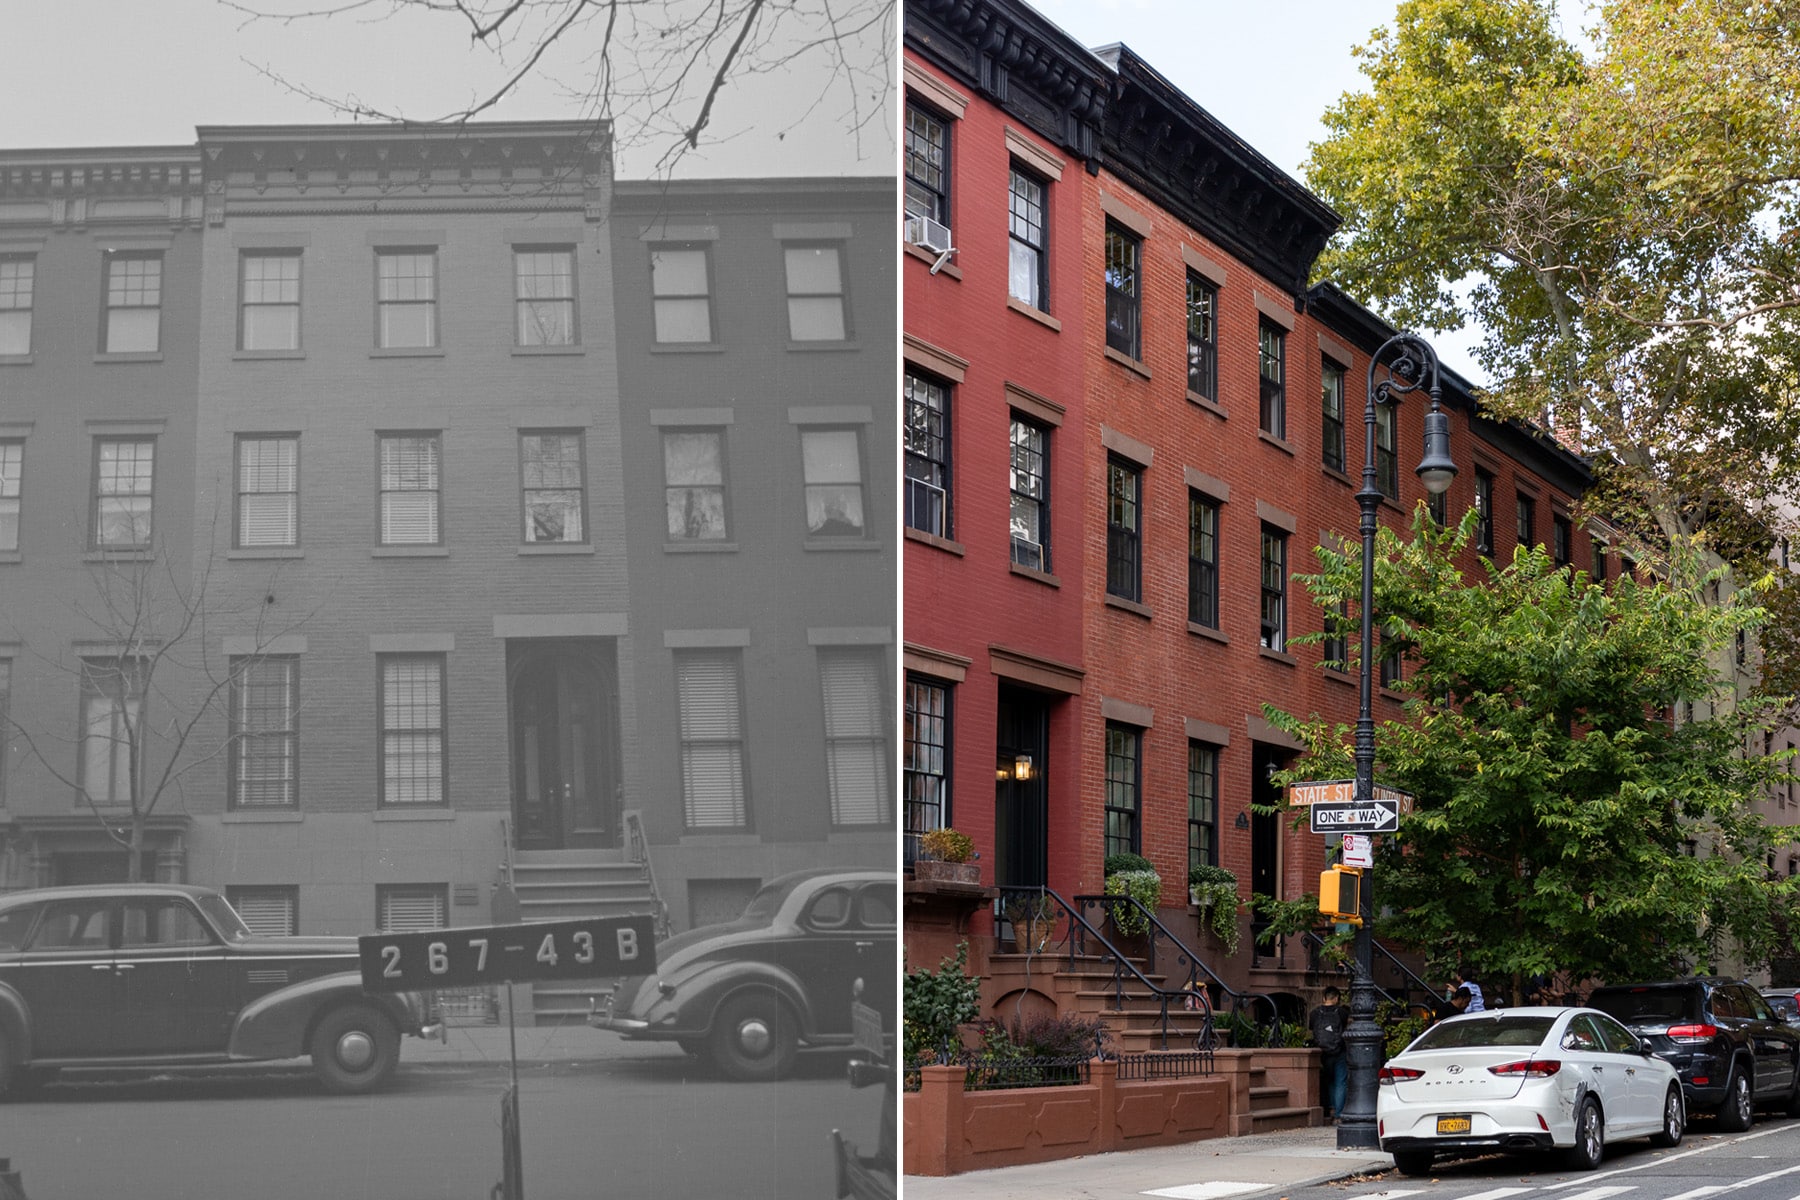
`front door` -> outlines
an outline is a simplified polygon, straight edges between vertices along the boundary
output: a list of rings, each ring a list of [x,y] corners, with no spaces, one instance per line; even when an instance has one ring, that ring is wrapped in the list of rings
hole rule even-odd
[[[518,845],[526,850],[616,846],[620,844],[617,690],[614,643],[603,639],[533,639],[508,642],[508,667],[514,807]]]
[[[1040,694],[1002,686],[999,692],[997,726],[995,824],[995,881],[998,886],[1039,888],[1047,884],[1047,749],[1048,705]]]

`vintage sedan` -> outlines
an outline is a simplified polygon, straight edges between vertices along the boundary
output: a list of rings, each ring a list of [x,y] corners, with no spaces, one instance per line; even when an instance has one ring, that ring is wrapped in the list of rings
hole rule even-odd
[[[48,888],[0,894],[0,1095],[41,1083],[62,1068],[193,1065],[309,1057],[316,1075],[331,1092],[364,1093],[385,1082],[398,1064],[400,1035],[441,1036],[421,995],[369,995],[362,985],[355,937],[269,937],[252,934],[221,893],[205,887],[149,883]]]
[[[894,1024],[897,888],[893,872],[820,867],[779,877],[757,891],[737,921],[694,929],[657,944],[657,974],[630,980],[593,1000],[589,1024],[633,1039],[674,1041],[690,1053],[711,1060],[726,1077],[744,1081],[776,1080],[790,1069],[799,1046],[851,1046],[854,1037],[850,1017],[853,985],[858,978],[889,1028]]]
[[[1676,1071],[1609,1015],[1592,1009],[1524,1007],[1447,1018],[1429,1028],[1380,1069],[1377,1109],[1379,1143],[1405,1175],[1428,1174],[1437,1155],[1561,1149],[1570,1165],[1583,1171],[1598,1168],[1608,1141],[1648,1135],[1652,1144],[1669,1148],[1681,1142],[1687,1121],[1682,1088]]]

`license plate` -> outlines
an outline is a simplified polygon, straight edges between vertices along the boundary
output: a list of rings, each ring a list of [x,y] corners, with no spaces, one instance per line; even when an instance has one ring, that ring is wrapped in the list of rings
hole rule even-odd
[[[1436,1131],[1438,1135],[1451,1135],[1466,1134],[1471,1131],[1471,1118],[1465,1114],[1454,1116],[1440,1116],[1437,1120]]]

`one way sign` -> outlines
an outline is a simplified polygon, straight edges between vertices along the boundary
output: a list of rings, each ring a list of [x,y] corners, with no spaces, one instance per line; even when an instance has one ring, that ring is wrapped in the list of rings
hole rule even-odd
[[[1397,831],[1400,804],[1394,800],[1378,799],[1365,804],[1349,803],[1316,803],[1311,806],[1311,830],[1315,833],[1380,833]]]

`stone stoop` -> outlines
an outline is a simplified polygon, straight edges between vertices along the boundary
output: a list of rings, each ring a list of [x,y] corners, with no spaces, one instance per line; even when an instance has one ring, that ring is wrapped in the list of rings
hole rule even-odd
[[[1322,1123],[1322,1109],[1294,1106],[1288,1087],[1269,1083],[1267,1069],[1253,1064],[1248,1071],[1250,1083],[1248,1091],[1250,1126],[1250,1133],[1264,1133],[1280,1130],[1305,1128]]]
[[[655,912],[656,903],[640,863],[625,861],[622,851],[599,849],[517,852],[513,866],[513,880],[522,922],[549,921],[586,917],[611,917]],[[534,1025],[584,1024],[596,984],[580,981],[535,982],[531,988]]]

